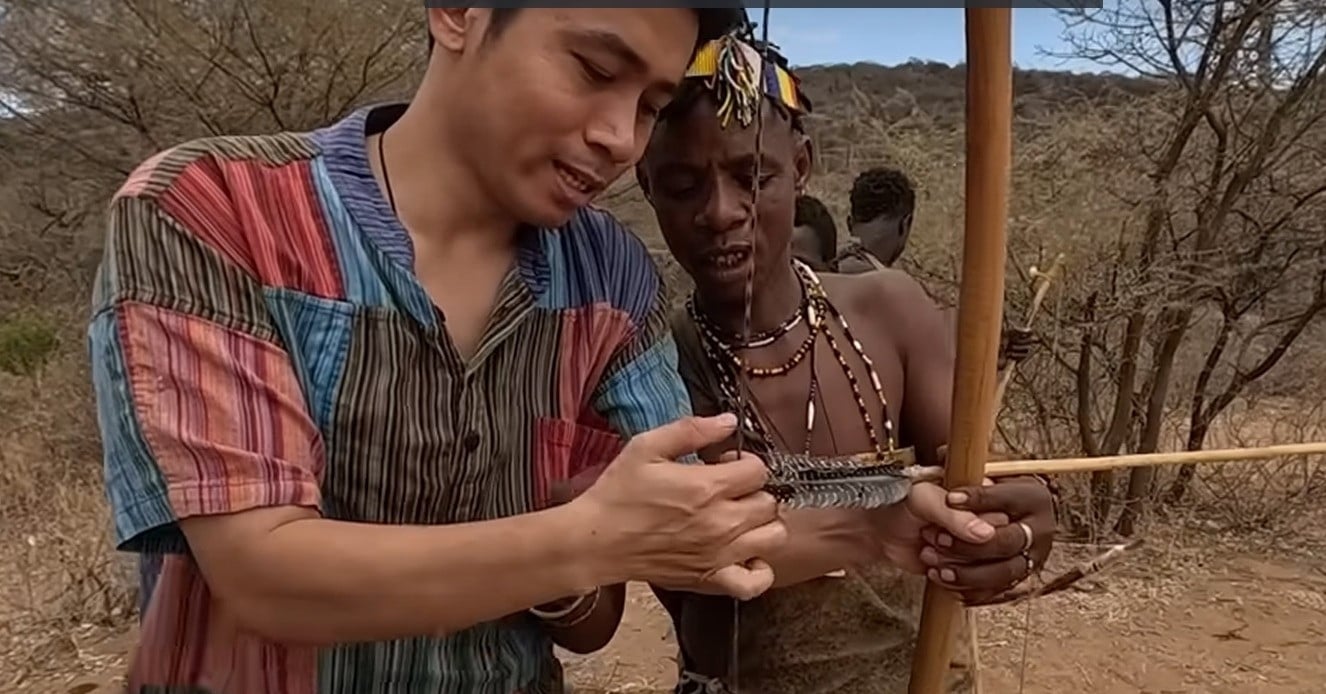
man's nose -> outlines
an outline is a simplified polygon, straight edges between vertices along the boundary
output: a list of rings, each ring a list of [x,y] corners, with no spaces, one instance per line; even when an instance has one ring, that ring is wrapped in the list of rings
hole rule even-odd
[[[751,193],[722,176],[716,176],[717,180],[711,188],[712,192],[700,210],[700,219],[695,220],[699,226],[719,231],[729,231],[744,225],[751,216]]]
[[[633,103],[627,104],[624,99],[621,103],[615,103],[611,108],[601,109],[595,114],[586,131],[586,140],[593,147],[603,150],[615,166],[627,166],[633,164],[640,153],[642,138],[638,126],[640,122],[637,105]]]

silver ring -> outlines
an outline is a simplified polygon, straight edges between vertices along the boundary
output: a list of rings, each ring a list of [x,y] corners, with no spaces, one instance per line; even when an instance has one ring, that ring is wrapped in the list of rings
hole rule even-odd
[[[1024,551],[1021,555],[1027,563],[1026,573],[1025,576],[1030,577],[1035,569],[1035,562],[1029,553]]]
[[[1034,535],[1032,529],[1024,522],[1017,522],[1025,534],[1025,542],[1020,552],[1024,554],[1030,550],[1034,543]]]

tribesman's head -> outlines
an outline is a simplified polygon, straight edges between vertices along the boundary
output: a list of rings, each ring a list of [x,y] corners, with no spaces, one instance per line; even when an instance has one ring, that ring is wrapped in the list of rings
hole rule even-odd
[[[636,175],[653,207],[667,245],[702,295],[720,303],[744,300],[745,281],[753,267],[756,287],[771,269],[788,267],[797,199],[810,176],[813,154],[801,120],[811,109],[784,60],[769,47],[769,63],[762,62],[760,49],[732,33],[702,47],[671,104],[663,110]]]

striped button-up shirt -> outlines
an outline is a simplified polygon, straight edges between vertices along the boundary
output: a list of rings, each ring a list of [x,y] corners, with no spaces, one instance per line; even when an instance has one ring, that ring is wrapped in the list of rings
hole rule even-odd
[[[383,524],[442,524],[497,519],[545,506],[551,484],[616,454],[622,439],[690,412],[667,323],[661,279],[643,244],[605,212],[585,208],[562,228],[522,231],[517,262],[501,287],[489,325],[472,358],[463,361],[447,336],[442,316],[414,275],[412,243],[379,191],[365,153],[365,135],[383,130],[404,108],[394,105],[361,110],[331,127],[308,133],[206,139],[178,146],[144,161],[113,198],[104,255],[96,283],[90,341],[108,494],[118,546],[145,556],[141,641],[130,674],[130,691],[255,694],[436,692],[497,693],[559,691],[560,673],[549,638],[532,618],[517,615],[447,636],[318,648],[267,641],[217,621],[211,595],[176,526],[179,519],[281,505],[315,507],[327,518]]]

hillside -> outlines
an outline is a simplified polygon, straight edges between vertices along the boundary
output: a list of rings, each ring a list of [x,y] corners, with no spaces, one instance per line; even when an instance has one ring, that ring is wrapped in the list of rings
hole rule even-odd
[[[797,70],[816,112],[825,116],[842,114],[863,96],[868,100],[898,108],[912,105],[947,125],[955,125],[961,122],[965,100],[966,66],[961,64],[953,66],[941,62],[915,60],[898,65],[888,66],[867,62],[803,67]],[[1014,70],[1014,93],[1016,113],[1019,117],[1037,117],[1052,109],[1080,102],[1116,101],[1154,93],[1160,85],[1143,79],[1103,73],[1097,74],[1042,70]]]

